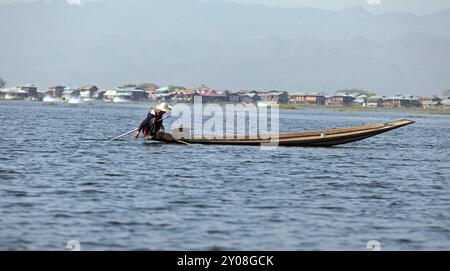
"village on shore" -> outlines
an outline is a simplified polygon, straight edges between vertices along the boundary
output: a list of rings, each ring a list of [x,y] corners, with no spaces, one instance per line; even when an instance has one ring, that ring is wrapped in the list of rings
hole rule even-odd
[[[299,104],[308,105],[343,107],[369,107],[392,108],[431,108],[450,109],[450,96],[424,96],[400,95],[389,97],[381,96],[362,90],[354,89],[337,91],[333,94],[327,94],[319,92],[306,92],[268,91],[244,90],[239,91],[219,90],[205,86],[194,88],[189,88],[178,86],[159,87],[153,84],[130,84],[114,89],[100,89],[94,85],[86,85],[79,88],[73,88],[60,85],[51,85],[45,90],[40,90],[32,84],[0,88],[0,100],[23,100],[42,101],[46,103],[66,102],[75,104],[85,102],[99,100],[108,102],[121,103],[136,101],[150,101],[155,102],[164,101],[174,103],[192,103],[195,96],[201,96],[204,103],[232,103],[255,104],[260,106],[278,104],[286,106]]]

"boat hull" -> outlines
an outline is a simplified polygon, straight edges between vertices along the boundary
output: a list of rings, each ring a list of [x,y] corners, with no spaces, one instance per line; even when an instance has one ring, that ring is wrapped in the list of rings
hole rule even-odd
[[[25,97],[19,96],[14,95],[6,94],[4,98],[6,100],[13,101],[17,101],[24,100],[24,98]]]
[[[414,123],[414,121],[408,120],[398,120],[393,122],[378,124],[339,129],[327,130],[317,132],[295,133],[281,133],[277,136],[272,136],[272,140],[275,145],[283,146],[310,147],[328,147],[351,143],[372,137]],[[226,145],[258,145],[271,143],[270,136],[262,137],[263,136],[254,138],[249,137],[243,138],[217,139],[199,138],[179,138],[183,142],[193,144]],[[161,132],[159,135],[162,141],[169,143],[181,143],[174,140],[171,134]]]

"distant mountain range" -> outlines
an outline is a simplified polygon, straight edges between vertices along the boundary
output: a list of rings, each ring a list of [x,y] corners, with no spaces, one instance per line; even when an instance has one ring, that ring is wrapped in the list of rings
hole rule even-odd
[[[423,16],[391,12],[376,16],[362,8],[352,8],[336,11],[307,8],[280,8],[222,2],[209,2],[178,0],[165,1],[157,0],[112,0],[103,2],[89,2],[84,5],[69,5],[64,1],[0,4],[0,74],[9,84],[34,82],[42,87],[52,84],[79,85],[92,82],[102,87],[113,87],[130,82],[149,82],[195,86],[204,84],[223,89],[245,89],[303,91],[331,91],[349,88],[361,88],[388,95],[403,93],[416,94],[439,94],[450,87],[450,10]]]

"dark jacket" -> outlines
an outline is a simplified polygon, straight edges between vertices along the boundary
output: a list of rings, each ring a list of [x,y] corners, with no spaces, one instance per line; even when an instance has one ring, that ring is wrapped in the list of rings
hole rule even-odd
[[[152,114],[152,112],[149,112],[147,116],[141,123],[138,129],[139,132],[143,132],[144,136],[146,136],[151,135],[152,137],[156,136],[157,132],[163,127],[163,122],[162,118]]]

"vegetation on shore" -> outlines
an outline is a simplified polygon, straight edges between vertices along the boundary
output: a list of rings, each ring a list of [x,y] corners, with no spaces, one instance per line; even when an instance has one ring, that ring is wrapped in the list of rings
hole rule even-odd
[[[362,89],[344,89],[334,92],[337,94],[353,94],[364,95],[368,97],[372,97],[377,95],[376,94],[375,92]]]
[[[297,109],[297,105],[295,104],[279,104],[279,109],[289,110],[296,109]]]
[[[328,106],[322,105],[300,104],[288,104],[284,105],[280,105],[280,109],[306,109],[310,108],[310,109],[314,108],[321,109],[332,110],[335,112],[369,112],[396,111],[409,111],[422,112],[432,114],[446,115],[450,115],[450,108],[446,107],[436,108],[428,107],[430,108],[414,108],[398,107],[400,108],[392,107],[370,107],[356,106],[346,107]]]
[[[406,111],[425,112],[430,114],[449,115],[450,115],[450,109],[448,108],[407,108],[403,107],[403,108],[390,107],[386,108],[370,107],[330,107],[336,112],[365,112],[372,111],[376,112],[393,110],[400,111]]]
[[[154,83],[143,83],[137,84],[133,83],[129,83],[121,86],[120,88],[136,88],[145,90],[149,88],[153,88],[156,89],[160,88],[160,86]],[[167,92],[171,92],[181,90],[185,90],[186,88],[186,87],[174,85],[170,85],[168,88]]]
[[[5,86],[6,84],[6,83],[0,76],[0,88]]]
[[[158,88],[159,88],[159,86],[153,83],[139,83],[141,84],[127,83],[129,84],[122,85],[121,88],[133,88],[146,89],[151,87]]]

